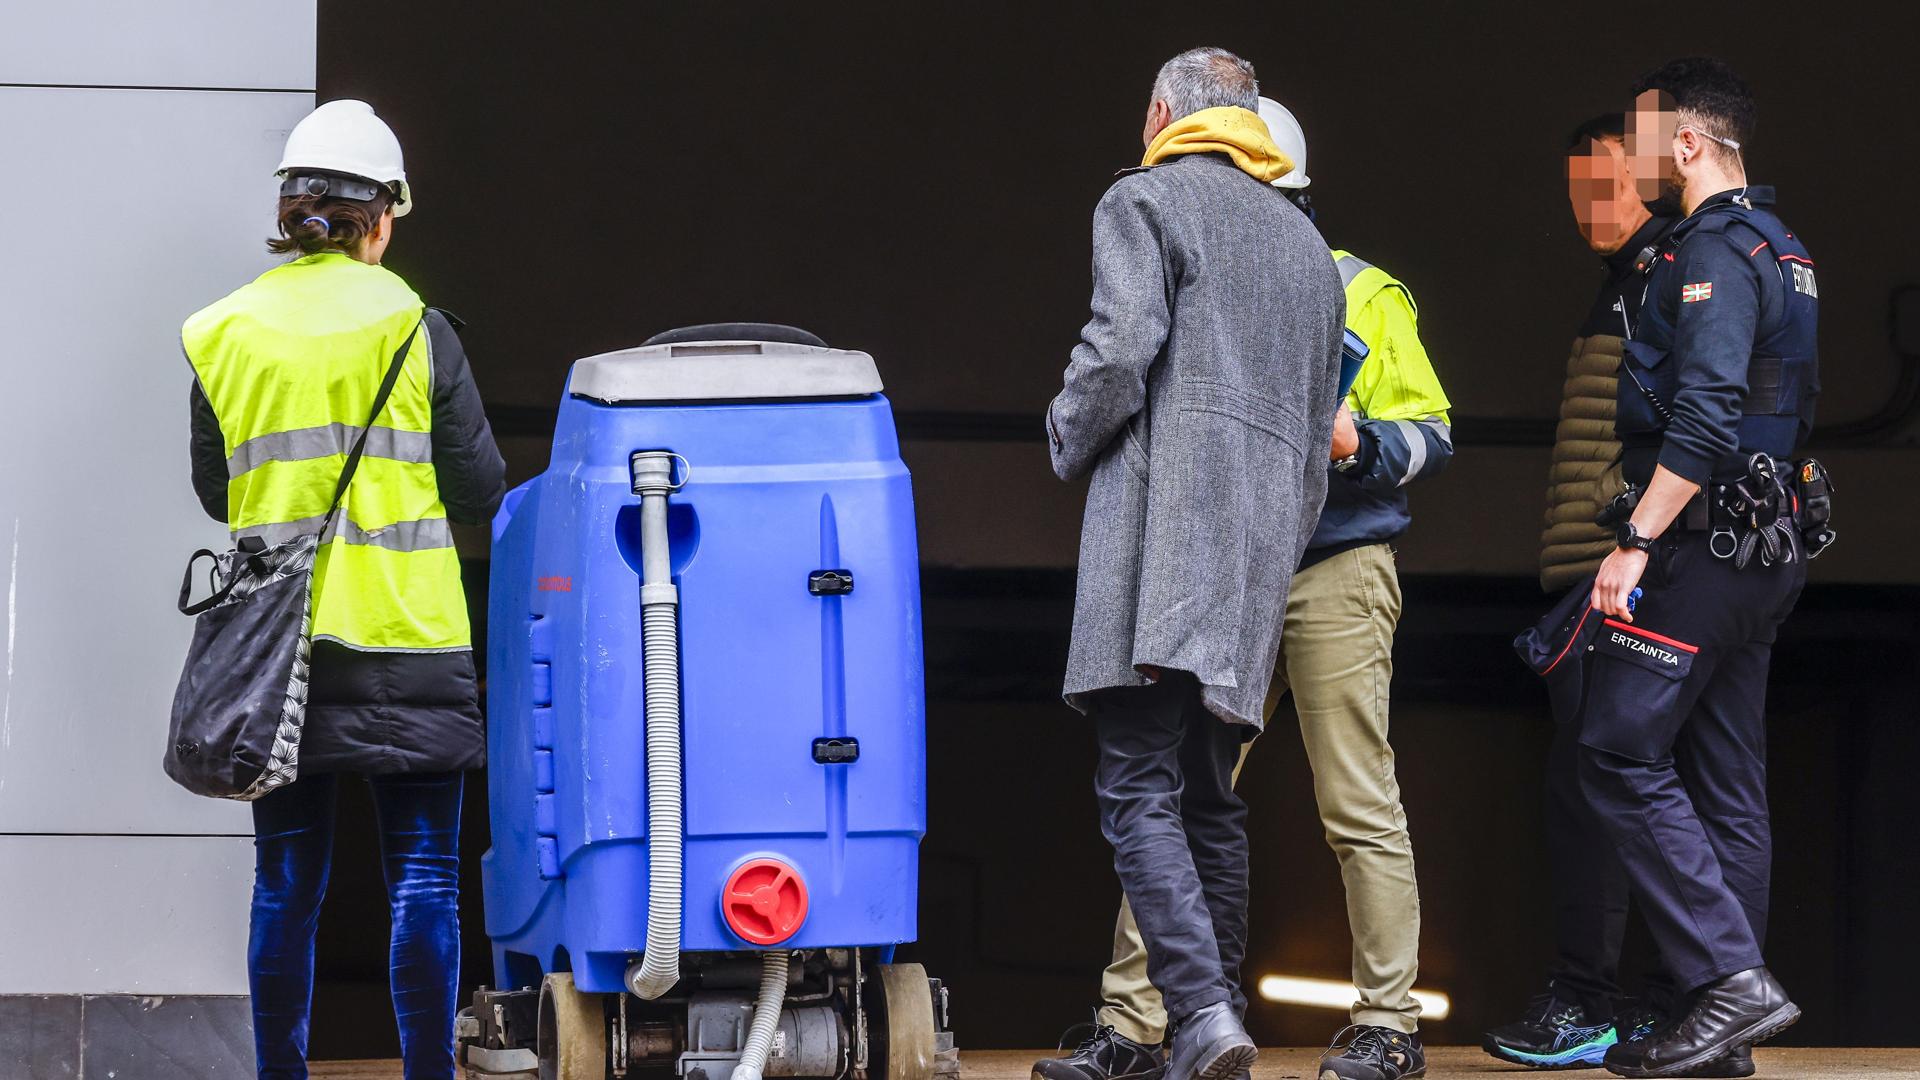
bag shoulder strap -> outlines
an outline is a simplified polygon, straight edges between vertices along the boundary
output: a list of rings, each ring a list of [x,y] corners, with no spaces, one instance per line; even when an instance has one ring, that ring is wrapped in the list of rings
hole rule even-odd
[[[350,451],[337,484],[330,507],[322,522],[319,535],[323,543],[327,532],[361,460],[371,429],[384,409],[424,319],[424,314],[393,356],[378,391],[368,418]]]

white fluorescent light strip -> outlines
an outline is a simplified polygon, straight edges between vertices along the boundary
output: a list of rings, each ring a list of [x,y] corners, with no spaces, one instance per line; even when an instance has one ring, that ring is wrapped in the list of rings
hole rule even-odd
[[[1272,1002],[1333,1009],[1349,1009],[1358,998],[1358,991],[1350,982],[1285,975],[1265,975],[1258,981],[1258,992],[1262,998]],[[1410,993],[1422,1007],[1423,1019],[1444,1020],[1452,1010],[1450,996],[1440,991],[1416,988]]]

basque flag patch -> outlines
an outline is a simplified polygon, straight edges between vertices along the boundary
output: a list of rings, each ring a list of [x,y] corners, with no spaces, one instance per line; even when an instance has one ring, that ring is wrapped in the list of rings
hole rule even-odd
[[[1688,303],[1702,301],[1710,299],[1712,291],[1712,282],[1702,282],[1683,285],[1682,300]]]

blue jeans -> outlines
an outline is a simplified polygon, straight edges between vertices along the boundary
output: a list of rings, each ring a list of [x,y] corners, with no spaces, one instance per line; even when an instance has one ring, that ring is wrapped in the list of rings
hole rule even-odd
[[[455,1080],[453,1029],[459,971],[458,842],[463,780],[458,772],[369,777],[380,830],[383,870],[391,907],[390,979],[406,1080]],[[305,1080],[316,932],[329,874],[333,840],[336,775],[309,775],[252,803],[256,834],[256,876],[252,902],[249,963],[258,1074],[263,1080]]]

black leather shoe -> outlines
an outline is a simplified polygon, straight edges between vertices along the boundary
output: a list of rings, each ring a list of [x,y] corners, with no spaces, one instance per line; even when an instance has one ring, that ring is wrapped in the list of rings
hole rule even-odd
[[[1224,1002],[1201,1009],[1183,1021],[1174,1033],[1164,1080],[1228,1080],[1243,1071],[1250,1070],[1257,1056],[1258,1050],[1230,1005]]]
[[[1800,1018],[1800,1010],[1787,997],[1784,990],[1763,966],[1732,974],[1702,989],[1684,1018],[1638,1042],[1616,1046],[1606,1055],[1605,1066],[1618,1075],[1634,1078],[1710,1075],[1701,1069],[1713,1069],[1712,1075],[1748,1075],[1751,1070],[1750,1055],[1744,1073],[1730,1071],[1740,1066],[1735,1053],[1782,1031]]]
[[[1742,1078],[1754,1076],[1756,1070],[1750,1047],[1742,1045],[1736,1048],[1725,1057],[1700,1065],[1685,1075],[1692,1077],[1709,1078]],[[1607,1068],[1621,1075],[1633,1075],[1628,1070],[1643,1069],[1642,1055],[1647,1039],[1617,1044],[1608,1050],[1604,1063]]]
[[[1690,1075],[1695,1077],[1712,1078],[1742,1078],[1754,1076],[1756,1070],[1750,1046],[1743,1045],[1735,1048],[1727,1057],[1709,1063],[1694,1070]]]
[[[1137,1043],[1116,1033],[1112,1026],[1096,1025],[1091,1035],[1080,1043],[1072,1055],[1037,1061],[1032,1068],[1032,1080],[1159,1080],[1164,1064],[1160,1048]]]

